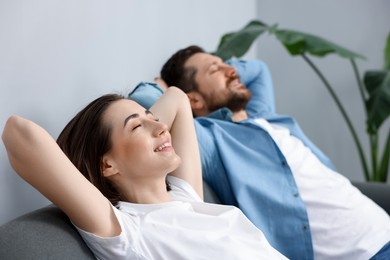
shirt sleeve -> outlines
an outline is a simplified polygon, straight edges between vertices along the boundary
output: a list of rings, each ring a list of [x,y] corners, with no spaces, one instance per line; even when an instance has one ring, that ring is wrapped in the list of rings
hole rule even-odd
[[[248,60],[234,59],[226,62],[237,69],[241,80],[241,82],[252,92],[252,97],[246,108],[247,111],[252,118],[254,115],[262,116],[276,113],[275,112],[275,102],[272,78],[269,70],[267,65],[263,61],[259,60]]]
[[[135,101],[142,106],[147,109],[148,109],[163,95],[163,91],[161,87],[157,84],[148,82],[141,82],[128,94],[128,98]]]
[[[74,225],[85,242],[94,254],[97,259],[144,259],[135,247],[138,233],[135,223],[129,220],[129,217],[125,222],[123,214],[120,210],[111,205],[116,216],[120,224],[121,228],[121,232],[118,236],[110,237],[102,237],[86,231],[77,227],[78,226]]]

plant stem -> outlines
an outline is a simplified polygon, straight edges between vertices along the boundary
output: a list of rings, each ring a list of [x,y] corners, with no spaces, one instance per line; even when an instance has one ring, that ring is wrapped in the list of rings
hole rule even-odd
[[[377,132],[373,134],[369,133],[368,132],[369,137],[371,152],[371,165],[372,169],[371,180],[378,181],[382,181],[382,177],[377,167],[378,157],[378,134]],[[360,75],[357,65],[354,59],[352,57],[350,60],[359,89],[363,105],[364,105],[366,118],[368,114],[368,110],[366,101],[367,101],[365,89],[362,81],[359,75]]]
[[[333,89],[326,79],[320,71],[308,57],[304,54],[301,54],[303,58],[316,73],[324,84],[327,89],[331,95],[339,109],[344,119],[345,120],[354,140],[356,147],[357,147],[359,156],[361,161],[365,176],[366,180],[369,181],[370,177],[365,157],[363,151],[362,147],[359,140],[354,128],[345,110],[342,105]]]
[[[380,178],[380,176],[377,167],[378,149],[378,139],[376,134],[370,134],[371,151],[372,161],[372,176],[374,181],[381,181]]]
[[[350,59],[353,69],[354,73],[357,83],[359,87],[359,91],[361,96],[362,102],[364,106],[366,115],[367,117],[367,115],[366,96],[365,91],[362,80],[360,78],[360,73],[359,73],[357,65],[354,59],[352,58]]]
[[[379,170],[381,177],[382,182],[386,182],[387,180],[387,172],[389,167],[390,151],[390,131],[388,131],[387,140],[385,143],[385,148],[383,152]]]

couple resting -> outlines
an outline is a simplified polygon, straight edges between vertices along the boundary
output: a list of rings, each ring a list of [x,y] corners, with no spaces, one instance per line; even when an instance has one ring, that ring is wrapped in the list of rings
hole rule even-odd
[[[61,133],[56,143],[48,133],[32,122],[12,115],[7,122],[2,136],[11,163],[17,173],[67,214],[95,255],[101,259],[282,259],[286,257],[294,259],[384,259],[390,255],[390,218],[382,209],[362,194],[345,178],[335,171],[329,160],[305,136],[292,118],[275,114],[275,110],[271,77],[266,65],[260,61],[231,60],[227,63],[195,46],[190,46],[174,54],[163,67],[159,84],[141,83],[128,96],[137,102],[115,95],[106,95],[96,99],[74,117]],[[202,171],[205,179],[225,205],[202,203]]]

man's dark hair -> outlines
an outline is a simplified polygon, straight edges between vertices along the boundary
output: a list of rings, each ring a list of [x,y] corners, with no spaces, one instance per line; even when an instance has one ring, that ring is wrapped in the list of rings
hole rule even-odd
[[[163,66],[160,73],[161,78],[166,82],[168,86],[175,86],[181,89],[186,93],[190,92],[197,89],[197,85],[195,79],[196,69],[192,67],[185,68],[185,64],[188,59],[193,55],[197,53],[206,53],[200,46],[193,45],[180,50],[173,54]]]

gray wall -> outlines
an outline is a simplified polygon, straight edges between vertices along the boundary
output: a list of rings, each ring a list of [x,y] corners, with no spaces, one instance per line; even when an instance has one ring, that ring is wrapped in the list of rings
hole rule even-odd
[[[390,3],[385,0],[371,1],[367,0],[321,1],[298,0],[294,1],[270,0],[265,1],[247,0],[238,1],[230,0],[164,0],[126,0],[106,1],[100,0],[64,1],[42,0],[29,1],[17,0],[10,1],[0,0],[0,89],[0,129],[2,129],[8,116],[12,114],[19,114],[35,121],[45,128],[56,138],[68,120],[89,101],[102,94],[109,92],[128,93],[138,81],[151,80],[157,75],[162,64],[177,49],[192,44],[198,44],[211,51],[216,48],[220,37],[223,33],[241,28],[251,19],[257,18],[269,23],[278,23],[282,27],[305,31],[317,34],[367,56],[369,60],[359,62],[360,70],[382,67],[382,54],[385,38],[390,28]],[[354,180],[362,180],[362,174],[354,145],[347,129],[332,101],[315,75],[300,58],[290,58],[278,42],[268,36],[262,36],[246,56],[248,58],[260,57],[268,63],[273,74],[278,110],[281,113],[294,115],[300,122],[306,133],[322,149],[328,153],[342,173]],[[4,146],[0,144],[0,224],[26,212],[50,203],[12,172],[8,162]],[[342,99],[346,99],[348,110],[364,138],[364,115],[348,62],[332,57],[321,60],[314,59],[335,85]]]
[[[88,102],[104,93],[115,92],[126,94],[141,80],[153,80],[165,60],[175,51],[190,44],[198,44],[211,51],[215,49],[222,34],[256,17],[256,0],[235,1],[231,0],[192,0],[117,0],[113,1],[93,0],[70,0],[66,1],[40,0],[31,1],[15,0],[10,1],[0,0],[0,84],[1,88],[0,103],[0,129],[3,129],[6,119],[12,114],[19,114],[39,123],[56,138],[69,119]],[[2,141],[0,147],[0,224],[23,213],[49,203],[46,199],[17,176],[10,167]]]
[[[345,122],[330,95],[323,84],[303,59],[299,57],[291,57],[286,50],[273,36],[262,35],[256,43],[258,50],[258,56],[267,62],[272,72],[275,89],[277,109],[279,113],[293,115],[313,142],[329,155],[339,171],[350,179],[356,181],[364,181],[364,176],[355,144]],[[365,56],[368,60],[358,60],[357,63],[362,76],[366,70],[383,68],[383,57],[385,41],[390,29],[390,2],[386,0],[342,0],[315,1],[301,0],[290,1],[276,0],[263,0],[258,2],[258,18],[269,24],[278,24],[279,28],[291,29],[317,35]],[[368,137],[365,131],[365,114],[354,75],[349,61],[334,55],[330,55],[324,58],[312,58],[313,62],[320,68],[334,88],[344,105],[368,155],[369,149]],[[390,130],[390,119],[382,126],[380,146],[384,147],[385,138]]]

